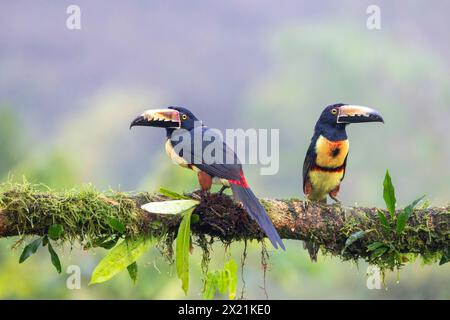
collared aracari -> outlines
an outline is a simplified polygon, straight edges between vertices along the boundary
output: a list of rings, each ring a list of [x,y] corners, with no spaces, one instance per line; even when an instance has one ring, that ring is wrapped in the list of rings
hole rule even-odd
[[[265,210],[246,182],[242,167],[234,151],[229,148],[213,130],[205,126],[187,108],[177,107],[170,107],[166,109],[158,109],[146,111],[132,122],[130,127],[139,126],[161,127],[166,129],[167,137],[165,148],[168,155],[174,163],[197,172],[200,186],[203,192],[209,192],[213,183],[219,183],[223,185],[221,192],[227,187],[231,188],[235,199],[241,203],[252,219],[256,221],[268,237],[275,248],[281,247],[285,251],[285,246]],[[203,151],[212,143],[219,143],[223,153],[220,162],[205,161]],[[190,136],[190,146],[179,148],[178,144],[183,142],[185,133]],[[195,146],[196,140],[200,138],[201,148]]]
[[[303,190],[308,200],[318,202],[326,202],[327,195],[338,203],[337,195],[340,189],[340,185],[345,175],[347,160],[349,149],[349,143],[346,132],[346,126],[352,123],[375,122],[385,122],[379,112],[370,108],[360,106],[344,104],[336,104],[326,107],[323,111],[315,127],[313,136],[309,147],[307,151],[303,167]]]

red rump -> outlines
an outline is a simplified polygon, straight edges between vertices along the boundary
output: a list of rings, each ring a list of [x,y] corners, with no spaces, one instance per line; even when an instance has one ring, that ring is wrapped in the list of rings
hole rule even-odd
[[[240,175],[240,179],[238,180],[228,180],[230,184],[232,184],[240,186],[244,188],[248,188],[249,187],[245,178],[244,175],[243,171],[241,169]]]

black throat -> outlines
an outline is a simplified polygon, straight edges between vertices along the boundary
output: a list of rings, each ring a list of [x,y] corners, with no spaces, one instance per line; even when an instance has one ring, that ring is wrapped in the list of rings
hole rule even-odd
[[[347,140],[346,125],[347,124],[337,123],[331,125],[329,124],[317,123],[315,130],[315,135],[318,136],[322,135],[323,136],[327,139],[331,141],[338,141]]]

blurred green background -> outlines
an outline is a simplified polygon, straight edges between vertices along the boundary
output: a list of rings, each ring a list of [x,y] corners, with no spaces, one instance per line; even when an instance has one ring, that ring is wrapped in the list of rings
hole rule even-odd
[[[450,10],[449,1],[380,1],[382,30],[368,30],[366,25],[368,1],[238,1],[147,1],[77,1],[82,11],[82,30],[70,31],[65,27],[66,9],[71,1],[3,1],[0,8],[0,177],[42,182],[55,189],[71,188],[90,183],[102,190],[110,188],[127,191],[156,190],[161,186],[177,191],[189,191],[196,187],[196,175],[172,165],[163,152],[164,132],[155,129],[128,131],[129,122],[144,109],[172,105],[187,106],[211,128],[280,128],[280,170],[276,176],[259,176],[259,166],[246,166],[248,179],[256,194],[265,197],[301,197],[301,167],[317,116],[326,105],[341,102],[372,106],[383,114],[386,124],[354,125],[348,128],[351,145],[347,176],[342,186],[341,197],[345,205],[382,206],[382,181],[386,168],[390,169],[400,206],[424,194],[436,206],[448,204],[450,192],[450,136],[448,128],[450,117],[450,48],[447,32],[450,26],[446,13]],[[329,257],[320,257],[318,263],[311,263],[300,242],[288,241],[286,253],[270,250],[270,269],[266,278],[266,288],[270,298],[277,299],[385,299],[450,299],[450,266],[423,266],[418,262],[386,277],[386,289],[368,290],[366,286],[366,263],[357,265]],[[41,252],[22,265],[18,265],[20,250],[10,250],[17,239],[1,239],[0,244],[0,298],[75,299],[185,299],[173,267],[155,249],[140,261],[140,280],[134,286],[125,273],[103,285],[87,287],[91,272],[104,253],[101,249],[94,254],[77,248],[65,248],[60,252],[64,269],[71,265],[79,265],[83,277],[81,290],[67,290],[67,274],[57,275],[50,263],[47,252]],[[264,298],[260,247],[255,243],[250,245],[244,273],[246,298]],[[200,250],[196,249],[192,258],[190,299],[201,298]],[[221,245],[216,245],[211,268],[220,268],[229,256]],[[233,244],[229,253],[239,262],[243,249],[242,244]]]

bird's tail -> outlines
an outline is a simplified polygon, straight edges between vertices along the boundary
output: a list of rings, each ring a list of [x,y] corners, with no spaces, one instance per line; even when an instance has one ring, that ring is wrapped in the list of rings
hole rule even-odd
[[[259,201],[250,188],[237,185],[231,184],[232,191],[234,196],[236,200],[242,203],[247,212],[248,212],[252,219],[254,219],[266,234],[274,247],[278,250],[278,244],[285,251],[285,247],[278,233],[264,208]]]

